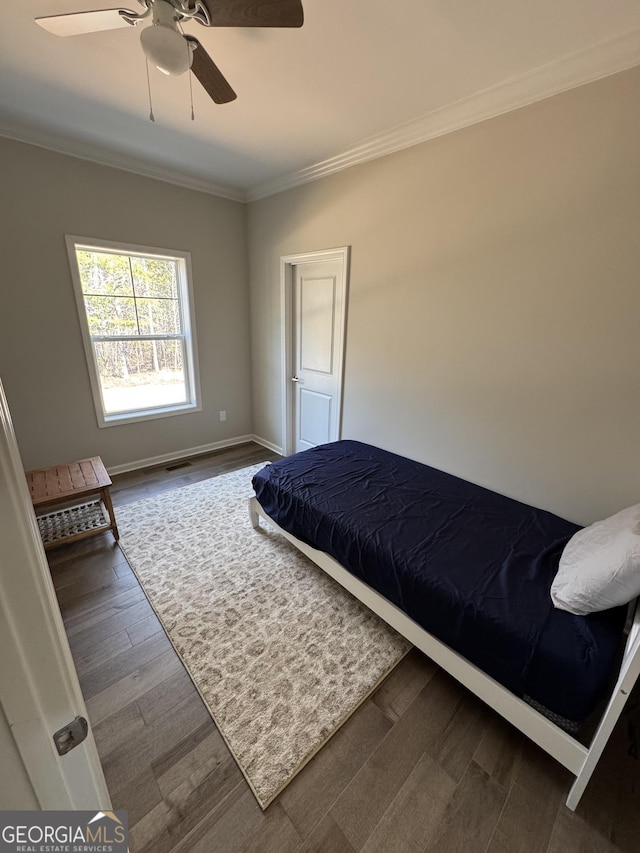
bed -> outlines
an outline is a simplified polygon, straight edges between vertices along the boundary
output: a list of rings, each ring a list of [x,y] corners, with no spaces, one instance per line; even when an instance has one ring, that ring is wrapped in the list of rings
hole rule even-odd
[[[422,464],[353,440],[323,445],[266,466],[254,476],[255,497],[250,498],[251,523],[258,527],[260,516],[274,525],[296,546],[404,636],[577,775],[566,804],[575,809],[640,669],[639,618],[628,619],[628,607],[616,607],[581,617],[554,607],[549,594],[562,552],[579,527],[573,523]],[[589,747],[575,737],[582,723],[600,709],[609,694],[609,702]]]

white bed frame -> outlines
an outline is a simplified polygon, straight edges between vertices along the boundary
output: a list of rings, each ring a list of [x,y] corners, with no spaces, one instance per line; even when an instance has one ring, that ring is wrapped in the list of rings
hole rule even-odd
[[[258,530],[260,517],[272,526],[305,555],[386,622],[436,663],[574,774],[576,778],[569,792],[566,802],[568,809],[575,810],[627,700],[628,696],[640,673],[640,606],[635,602],[619,674],[603,715],[589,746],[585,746],[507,689],[426,631],[393,604],[348,571],[329,555],[306,544],[283,529],[266,514],[254,495],[249,500],[249,512],[252,526]]]

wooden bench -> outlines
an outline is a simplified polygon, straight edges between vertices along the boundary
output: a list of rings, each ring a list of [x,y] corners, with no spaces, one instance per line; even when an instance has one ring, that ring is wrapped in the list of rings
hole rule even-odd
[[[37,516],[45,550],[111,530],[117,542],[119,535],[110,493],[111,480],[100,457],[96,456],[66,464],[25,472],[33,506]],[[51,508],[61,503],[69,506],[47,513],[41,511],[46,508]],[[96,500],[78,504],[79,499],[99,496]],[[104,504],[105,514],[101,508]]]

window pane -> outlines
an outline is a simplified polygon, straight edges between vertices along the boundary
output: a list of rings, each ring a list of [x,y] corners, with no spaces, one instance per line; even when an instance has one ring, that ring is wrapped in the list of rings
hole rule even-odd
[[[139,333],[136,317],[134,298],[92,296],[84,296],[85,303],[90,333],[94,335],[130,335]]]
[[[131,264],[136,297],[147,296],[153,297],[178,298],[177,266],[175,261],[151,258],[131,257]]]
[[[133,290],[129,262],[129,257],[120,255],[83,250],[76,251],[81,284],[83,292],[108,295],[133,295]]]
[[[138,298],[136,300],[140,330],[141,334],[181,334],[181,329],[178,300],[169,299],[156,299]]]
[[[183,369],[183,354],[181,341],[109,341],[95,343],[96,359],[104,402],[105,413],[110,414],[169,406],[188,402],[187,390]]]

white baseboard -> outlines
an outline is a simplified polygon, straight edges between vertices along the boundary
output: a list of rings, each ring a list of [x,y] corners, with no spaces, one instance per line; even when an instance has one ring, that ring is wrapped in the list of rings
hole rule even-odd
[[[275,453],[279,454],[280,456],[284,456],[283,448],[274,444],[263,438],[254,434],[251,437],[254,442],[270,450]]]
[[[107,469],[110,475],[116,475],[148,467],[152,467],[177,460],[231,447],[253,441],[267,447],[264,442],[251,435],[245,435],[192,448],[185,449],[119,465],[111,466]]]

